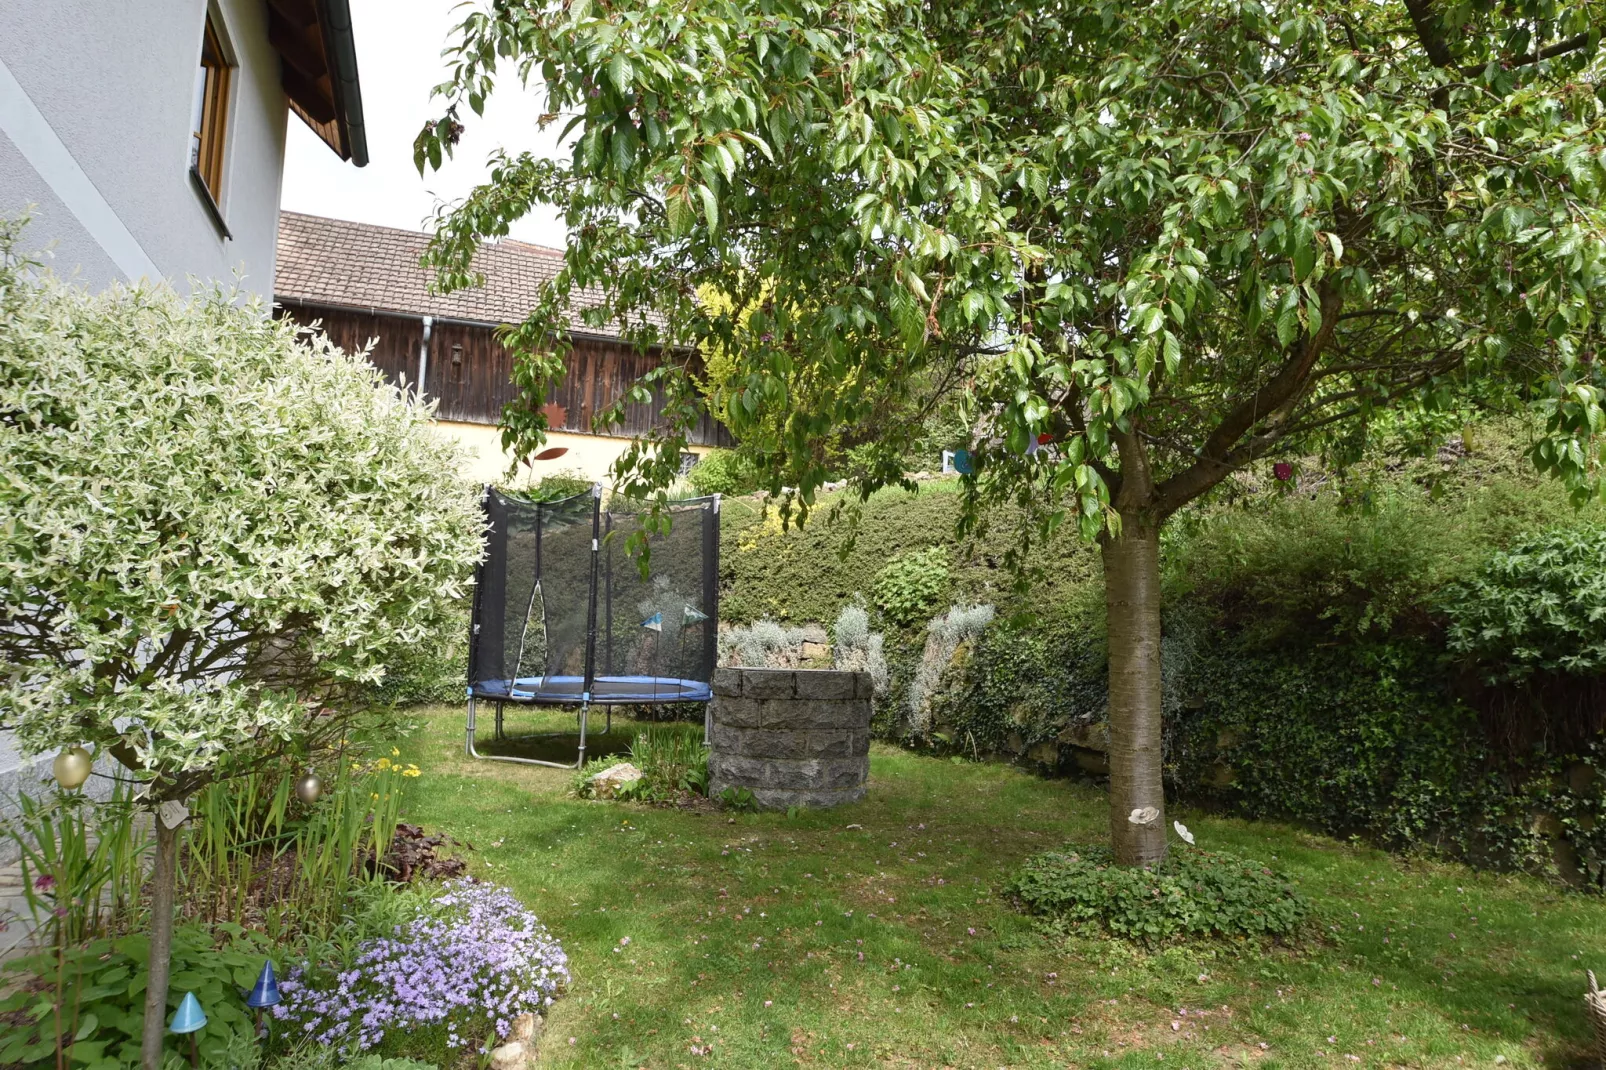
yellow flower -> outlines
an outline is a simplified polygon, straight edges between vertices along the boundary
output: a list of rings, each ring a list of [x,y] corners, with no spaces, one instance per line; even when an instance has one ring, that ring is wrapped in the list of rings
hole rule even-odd
[[[415,765],[410,765],[404,770],[402,775],[409,777],[416,777],[421,775],[421,770]]]
[[[382,770],[389,770],[392,766],[392,761],[388,758],[383,757],[378,760],[377,767]]]
[[[395,756],[399,757],[400,753],[398,748],[393,747],[392,752],[392,756]]]

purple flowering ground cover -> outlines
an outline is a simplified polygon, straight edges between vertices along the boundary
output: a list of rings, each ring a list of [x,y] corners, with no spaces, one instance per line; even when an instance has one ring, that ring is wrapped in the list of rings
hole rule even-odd
[[[1205,940],[1151,951],[1105,939],[1046,935],[1001,893],[1028,858],[1069,842],[1096,843],[1107,837],[1107,800],[1099,786],[873,745],[867,800],[834,811],[729,815],[571,798],[565,771],[470,762],[462,757],[462,707],[421,712],[422,730],[401,746],[425,772],[408,783],[407,818],[475,845],[470,870],[509,888],[561,938],[574,977],[550,1012],[540,1048],[542,1069],[763,1070],[785,1067],[930,1070],[1169,1070],[1322,1068],[1581,1069],[1590,1055],[1583,967],[1606,967],[1606,900],[1562,891],[1541,881],[1391,855],[1284,825],[1175,810],[1203,847],[1266,860],[1294,878],[1319,918],[1320,938],[1294,948]],[[520,715],[514,731],[573,726],[573,716]],[[635,725],[615,722],[616,735],[627,740]]]
[[[333,1048],[366,1050],[406,1036],[409,1048],[429,1047],[430,1034],[450,1053],[466,1049],[482,1053],[509,1033],[513,1020],[523,1013],[546,1011],[569,979],[568,959],[559,943],[507,888],[467,879],[448,883],[418,916],[395,926],[393,934],[363,940],[351,962],[340,969],[294,966],[280,986],[285,1000],[273,1012],[290,1034]]]

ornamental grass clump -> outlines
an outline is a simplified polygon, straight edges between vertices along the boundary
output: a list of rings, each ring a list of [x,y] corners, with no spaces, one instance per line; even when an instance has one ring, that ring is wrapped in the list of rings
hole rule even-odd
[[[1048,918],[1057,927],[1072,931],[1094,930],[1146,944],[1193,937],[1296,937],[1310,915],[1310,906],[1286,877],[1257,862],[1222,851],[1205,851],[1190,847],[1175,849],[1161,862],[1147,867],[1117,866],[1113,852],[1107,847],[1078,846],[1034,856],[1004,890],[1029,912]]]
[[[285,1001],[272,1012],[295,1040],[366,1051],[400,1035],[410,1051],[433,1039],[449,1050],[487,1052],[509,1034],[517,1017],[548,1008],[569,979],[566,955],[558,941],[506,888],[467,879],[445,884],[442,892],[410,920],[396,926],[392,935],[364,940],[348,962],[327,966],[294,966],[280,986]]]

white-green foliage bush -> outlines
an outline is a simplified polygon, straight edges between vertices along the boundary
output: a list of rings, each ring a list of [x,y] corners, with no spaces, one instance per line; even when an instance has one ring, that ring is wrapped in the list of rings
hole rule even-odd
[[[463,598],[482,545],[474,490],[459,478],[456,454],[429,430],[429,414],[389,387],[363,359],[269,315],[261,302],[218,291],[183,298],[164,287],[87,292],[30,272],[11,253],[16,226],[0,221],[0,638],[0,718],[30,754],[81,742],[107,748],[149,778],[195,786],[230,753],[289,742],[315,722],[322,706],[349,691],[382,683],[390,663],[410,650],[436,643]]]
[[[890,688],[890,670],[884,653],[884,634],[870,631],[868,611],[859,603],[849,603],[841,609],[832,627],[834,667],[841,670],[866,671],[871,675],[876,697],[883,697]]]
[[[748,667],[763,667],[769,664],[772,656],[793,650],[801,645],[807,635],[804,629],[784,626],[768,618],[764,618],[750,625],[731,628],[720,633],[718,644],[720,664],[737,664]]]
[[[918,737],[927,736],[931,726],[931,698],[938,692],[943,671],[950,665],[962,642],[980,637],[996,612],[991,604],[973,606],[952,606],[946,614],[932,619],[928,625],[926,642],[908,688],[907,702],[911,731]]]

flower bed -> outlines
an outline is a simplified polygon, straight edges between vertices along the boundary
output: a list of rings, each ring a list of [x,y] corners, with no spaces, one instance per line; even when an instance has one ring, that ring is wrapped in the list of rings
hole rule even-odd
[[[467,879],[448,883],[423,912],[396,927],[394,935],[365,940],[344,968],[296,966],[281,985],[284,1001],[273,1013],[298,1038],[365,1050],[376,1046],[389,1034],[435,1031],[449,1048],[488,1052],[497,1038],[507,1037],[517,1017],[546,1009],[569,979],[566,954],[544,926],[505,888]]]

